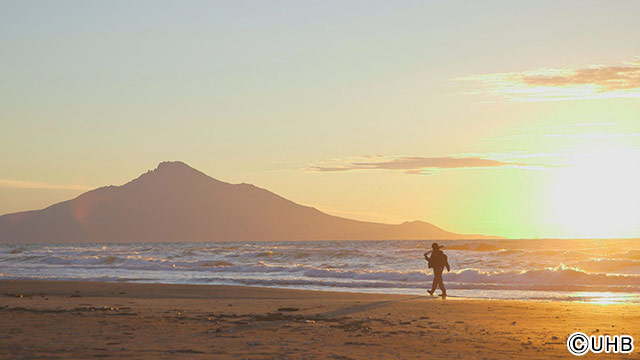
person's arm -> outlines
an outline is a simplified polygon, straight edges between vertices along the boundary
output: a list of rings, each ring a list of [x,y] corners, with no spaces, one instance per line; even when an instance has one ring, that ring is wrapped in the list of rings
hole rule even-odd
[[[450,272],[450,266],[448,262],[448,258],[445,263],[446,267],[448,272]]]
[[[430,257],[428,256],[432,253],[431,249],[430,251],[428,251],[424,253],[424,257],[427,262],[430,261]]]

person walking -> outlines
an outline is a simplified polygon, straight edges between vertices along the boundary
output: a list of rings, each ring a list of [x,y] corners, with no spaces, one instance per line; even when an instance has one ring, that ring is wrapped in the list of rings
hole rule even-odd
[[[441,295],[443,298],[447,296],[445,287],[443,282],[442,273],[445,267],[449,273],[450,267],[447,256],[442,251],[443,246],[433,243],[432,246],[432,250],[427,251],[424,255],[425,260],[428,262],[428,267],[433,269],[434,273],[434,276],[431,290],[428,290],[428,293],[433,296],[434,292],[436,291],[436,287],[440,287],[442,293]]]

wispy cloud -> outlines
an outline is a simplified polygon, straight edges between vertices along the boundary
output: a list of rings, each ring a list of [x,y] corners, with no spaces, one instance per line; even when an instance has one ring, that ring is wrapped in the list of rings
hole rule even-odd
[[[510,100],[528,102],[591,99],[624,98],[633,98],[640,99],[640,62],[636,61],[617,66],[605,65],[592,65],[584,68],[568,69],[539,69],[521,72],[497,73],[474,75],[456,79],[478,83],[481,87],[470,93],[477,94],[484,94],[504,97]]]
[[[323,172],[337,172],[344,171],[380,169],[385,170],[401,170],[408,174],[427,175],[431,174],[433,170],[442,169],[479,168],[511,166],[520,166],[521,164],[512,163],[476,157],[395,157],[391,158],[379,157],[367,157],[367,161],[359,161],[341,162],[322,165],[314,165],[306,168],[305,170]]]
[[[93,187],[84,185],[68,184],[54,184],[48,183],[27,181],[6,179],[0,179],[0,187],[6,188],[27,189],[35,189],[58,190],[73,190],[84,191],[89,190],[95,188]]]
[[[559,74],[553,75],[539,74],[541,75],[526,75],[522,77],[522,81],[527,84],[537,86],[548,86],[559,87],[571,85],[596,85],[602,91],[613,91],[618,90],[640,88],[640,63],[636,63],[631,66],[606,66],[594,67],[565,71]]]
[[[627,138],[631,138],[640,137],[640,133],[584,133],[580,134],[545,134],[546,137],[564,138],[583,139],[606,139]]]

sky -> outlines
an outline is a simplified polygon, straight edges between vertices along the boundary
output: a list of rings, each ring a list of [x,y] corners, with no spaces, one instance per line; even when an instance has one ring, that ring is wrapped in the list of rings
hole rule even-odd
[[[222,181],[255,184],[296,202],[342,217],[391,223],[422,219],[457,233],[495,235],[512,238],[640,237],[640,84],[639,1],[179,1],[0,1],[0,214],[42,208],[103,185],[121,185],[167,160],[180,160]]]

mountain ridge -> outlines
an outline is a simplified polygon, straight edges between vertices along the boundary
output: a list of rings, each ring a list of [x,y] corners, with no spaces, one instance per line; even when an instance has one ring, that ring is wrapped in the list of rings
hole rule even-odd
[[[268,190],[247,183],[231,184],[216,179],[180,161],[166,161],[122,185],[100,187],[81,194],[75,198],[51,205],[43,209],[0,215],[0,242],[33,243],[92,243],[96,242],[117,243],[142,242],[271,241],[350,240],[435,239],[477,239],[498,238],[479,235],[455,234],[424,221],[407,221],[400,224],[387,224],[355,220],[327,214],[313,207],[298,204]]]

